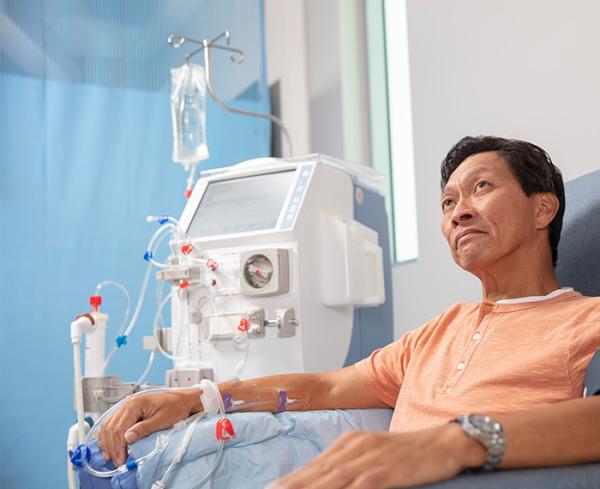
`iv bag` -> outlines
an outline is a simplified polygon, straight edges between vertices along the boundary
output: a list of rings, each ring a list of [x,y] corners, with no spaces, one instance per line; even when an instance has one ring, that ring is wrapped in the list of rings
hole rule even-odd
[[[205,112],[206,102],[206,84],[203,67],[197,64],[187,63],[182,66],[171,70],[171,106],[173,133],[173,152],[172,157],[173,161],[188,165],[195,164],[202,160],[208,159],[209,155],[206,140]]]

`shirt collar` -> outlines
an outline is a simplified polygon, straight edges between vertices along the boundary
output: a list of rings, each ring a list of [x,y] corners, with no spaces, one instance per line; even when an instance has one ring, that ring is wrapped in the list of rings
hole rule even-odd
[[[551,299],[560,295],[564,293],[574,291],[574,289],[570,287],[563,287],[553,291],[546,295],[542,296],[532,296],[510,299],[505,299],[496,301],[496,304],[514,304],[528,302],[536,302]]]

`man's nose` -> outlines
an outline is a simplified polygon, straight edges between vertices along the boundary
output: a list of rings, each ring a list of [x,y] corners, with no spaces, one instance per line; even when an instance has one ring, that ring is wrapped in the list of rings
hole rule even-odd
[[[472,219],[476,216],[476,212],[472,205],[470,201],[466,200],[461,200],[456,205],[452,214],[452,222],[455,228],[460,224],[464,224]]]

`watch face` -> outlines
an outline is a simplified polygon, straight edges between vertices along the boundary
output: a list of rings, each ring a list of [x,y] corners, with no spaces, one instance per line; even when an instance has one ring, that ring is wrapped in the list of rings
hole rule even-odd
[[[502,432],[502,428],[500,424],[493,419],[488,416],[481,415],[477,414],[473,414],[468,416],[468,421],[481,432],[482,435],[487,436],[492,436],[497,435]]]

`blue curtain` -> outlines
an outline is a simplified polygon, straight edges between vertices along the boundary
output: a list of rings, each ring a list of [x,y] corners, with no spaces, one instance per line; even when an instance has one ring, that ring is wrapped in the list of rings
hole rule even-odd
[[[172,31],[199,38],[211,37],[228,28],[232,33],[232,45],[246,50],[245,64],[233,65],[225,55],[215,52],[215,88],[233,105],[261,112],[269,112],[264,50],[263,6],[260,0],[150,1],[5,0],[0,7],[0,385],[0,488],[66,488],[66,433],[75,420],[73,405],[72,362],[69,327],[76,314],[89,310],[88,299],[98,282],[110,278],[124,283],[136,301],[145,267],[143,256],[148,238],[156,229],[143,218],[152,214],[179,215],[184,205],[185,174],[179,165],[171,163],[171,125],[169,107],[169,69],[183,63],[183,53],[169,48],[165,40]],[[209,101],[207,109],[208,142],[211,158],[202,167],[212,168],[270,154],[270,126],[264,121],[224,112]],[[142,336],[150,334],[155,300],[150,289],[142,315],[127,346],[119,350],[111,369],[125,380],[136,380],[144,368],[148,354],[142,348]],[[116,335],[125,305],[117,291],[105,289],[103,310],[110,315],[107,341]],[[157,361],[148,380],[161,384],[168,362]]]

